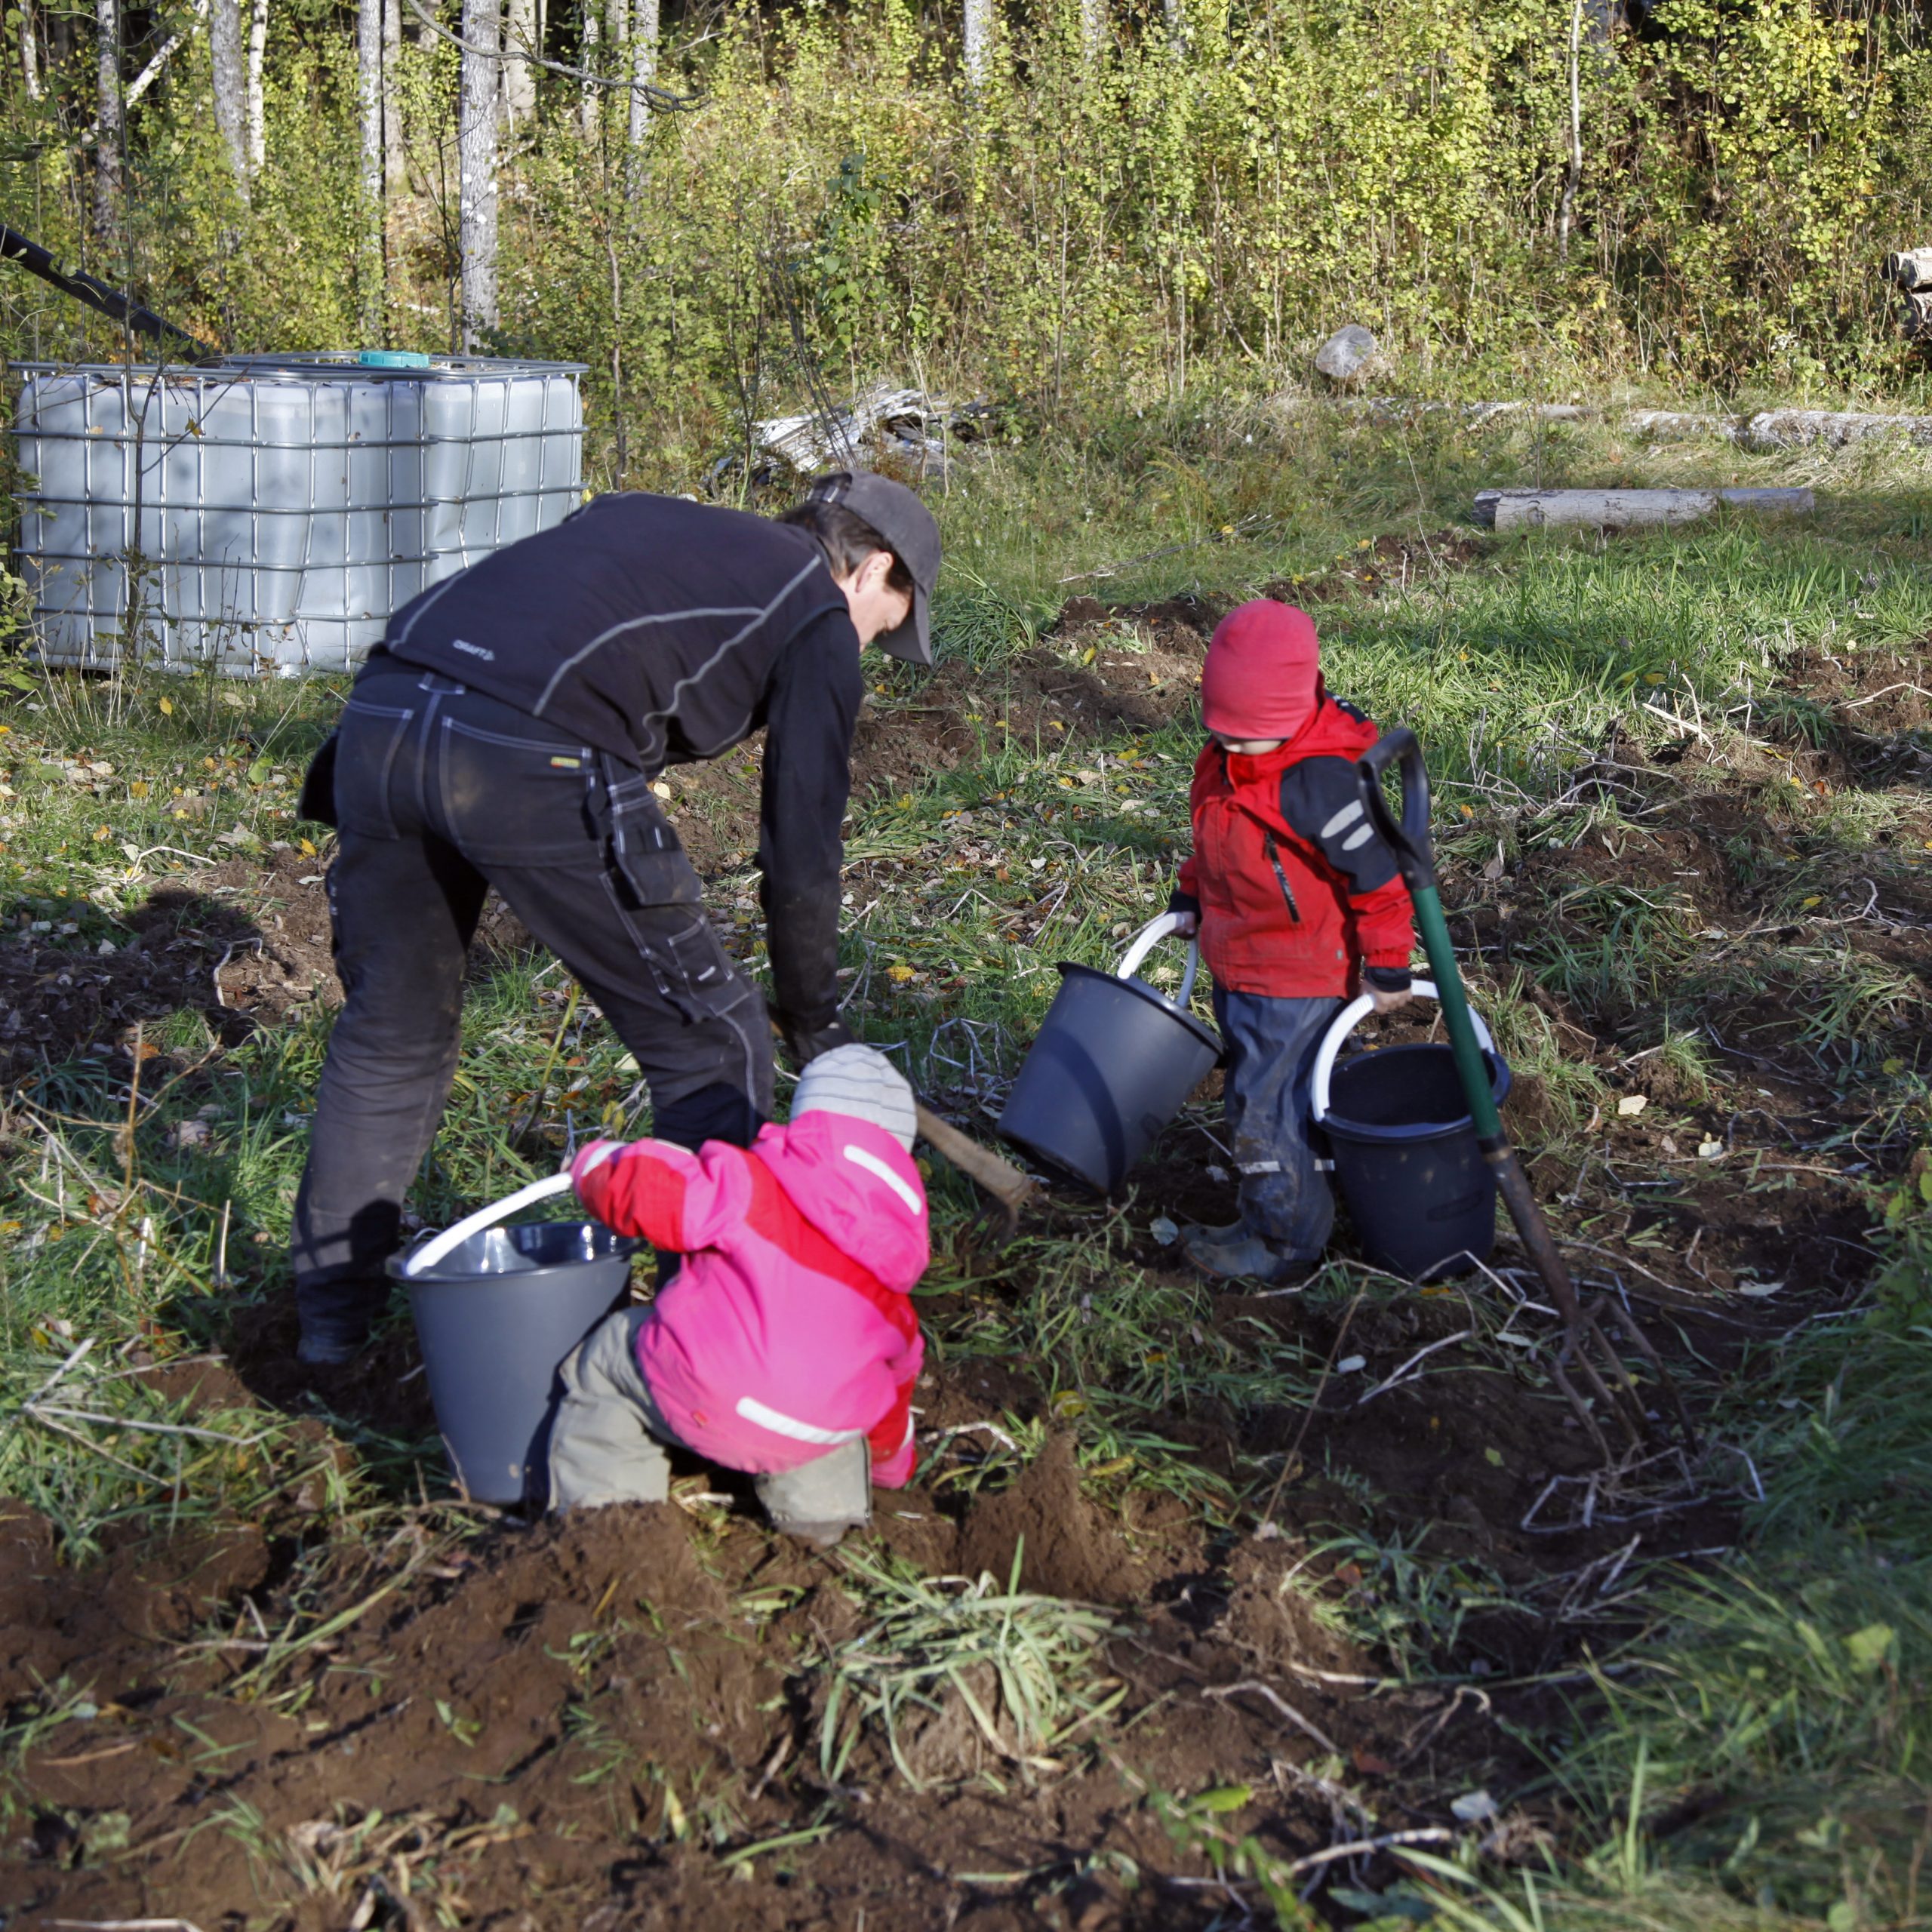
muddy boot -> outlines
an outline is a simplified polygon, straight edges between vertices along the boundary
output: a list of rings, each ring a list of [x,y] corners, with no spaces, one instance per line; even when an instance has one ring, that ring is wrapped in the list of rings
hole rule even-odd
[[[1180,1242],[1185,1257],[1203,1273],[1223,1282],[1251,1281],[1270,1287],[1302,1284],[1315,1272],[1320,1263],[1283,1254],[1251,1229],[1244,1220],[1218,1228],[1195,1226],[1183,1230]]]
[[[323,1286],[297,1288],[296,1297],[300,1327],[297,1358],[301,1363],[315,1367],[334,1367],[352,1361],[368,1343],[376,1321],[387,1302],[386,1284],[335,1282]]]

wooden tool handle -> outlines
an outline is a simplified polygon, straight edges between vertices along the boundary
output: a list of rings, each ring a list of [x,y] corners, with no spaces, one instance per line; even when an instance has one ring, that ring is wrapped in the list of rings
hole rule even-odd
[[[1035,1183],[1011,1164],[973,1140],[920,1103],[917,1106],[918,1134],[950,1164],[1014,1209],[1032,1191]]]

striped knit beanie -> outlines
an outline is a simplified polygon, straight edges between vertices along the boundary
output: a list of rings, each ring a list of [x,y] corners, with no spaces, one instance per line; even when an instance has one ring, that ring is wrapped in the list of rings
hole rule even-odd
[[[863,1044],[848,1044],[817,1056],[806,1066],[798,1078],[791,1113],[794,1120],[809,1112],[824,1112],[859,1118],[880,1127],[909,1152],[916,1133],[915,1103],[910,1084],[883,1054]]]

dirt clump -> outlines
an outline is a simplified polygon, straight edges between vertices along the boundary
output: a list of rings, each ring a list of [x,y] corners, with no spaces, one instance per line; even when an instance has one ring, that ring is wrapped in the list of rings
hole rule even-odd
[[[960,1571],[972,1577],[989,1573],[1004,1586],[1018,1558],[1020,1589],[1092,1603],[1122,1604],[1146,1594],[1147,1579],[1120,1535],[1102,1512],[1082,1495],[1072,1435],[1058,1432],[1011,1487],[979,1503],[961,1531],[956,1563]]]

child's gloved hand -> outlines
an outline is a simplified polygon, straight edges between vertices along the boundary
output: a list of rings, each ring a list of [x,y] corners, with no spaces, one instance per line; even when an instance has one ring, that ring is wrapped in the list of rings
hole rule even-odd
[[[574,1186],[580,1197],[585,1178],[589,1173],[624,1150],[626,1143],[613,1140],[600,1139],[590,1142],[579,1150],[568,1168]]]

